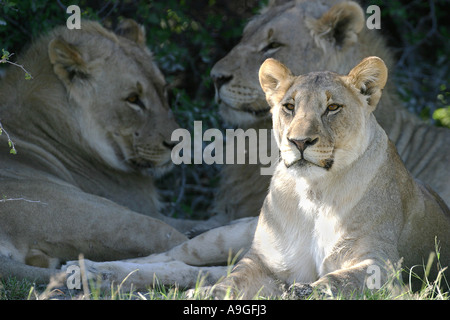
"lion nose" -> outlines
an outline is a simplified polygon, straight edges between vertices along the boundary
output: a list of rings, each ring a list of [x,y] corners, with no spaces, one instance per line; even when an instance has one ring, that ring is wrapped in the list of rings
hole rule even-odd
[[[307,139],[289,139],[290,142],[294,143],[299,151],[303,154],[303,153],[307,147],[311,146],[317,143],[318,139],[319,138],[314,139],[314,140],[310,138],[305,138]]]
[[[221,74],[213,74],[211,75],[215,85],[216,89],[219,90],[225,84],[231,81],[233,77],[233,76]]]
[[[171,150],[175,147],[177,143],[175,142],[169,141],[171,142],[167,141],[163,141],[163,145],[167,148]]]

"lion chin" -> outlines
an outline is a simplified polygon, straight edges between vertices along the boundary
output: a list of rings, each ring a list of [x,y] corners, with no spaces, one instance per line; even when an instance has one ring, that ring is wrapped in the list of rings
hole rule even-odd
[[[162,163],[156,163],[152,161],[144,159],[135,159],[128,161],[133,170],[147,176],[151,176],[157,178],[162,176],[170,172],[173,168],[173,164],[170,160],[166,162]]]
[[[235,126],[239,126],[248,127],[260,120],[270,118],[270,108],[263,108],[255,109],[255,106],[248,104],[244,104],[238,107],[233,106],[221,100],[219,107],[219,112],[223,120],[228,123]]]
[[[326,170],[330,170],[333,165],[334,161],[332,158],[323,160],[316,162],[307,160],[304,158],[299,158],[291,162],[285,160],[284,163],[287,169],[292,167],[297,169],[300,168],[317,167],[322,168]]]

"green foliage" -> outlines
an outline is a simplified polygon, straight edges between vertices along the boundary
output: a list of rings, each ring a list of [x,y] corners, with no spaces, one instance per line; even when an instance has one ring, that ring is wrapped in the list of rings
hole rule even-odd
[[[32,288],[33,284],[26,280],[19,280],[13,277],[7,277],[9,278],[0,279],[0,300],[22,300],[30,298],[30,291]]]
[[[448,13],[450,9],[450,2],[446,0],[423,1],[419,0],[365,0],[363,7],[372,4],[379,5],[381,12],[381,33],[388,39],[388,44],[396,54],[397,63],[392,74],[400,96],[409,110],[417,114],[427,122],[433,123],[435,110],[445,107],[439,97],[442,85],[449,87],[450,69],[448,62],[448,55],[450,51],[450,26],[448,22]],[[438,111],[438,118],[442,115],[443,111]],[[436,125],[443,125],[437,120]]]
[[[1,60],[9,60],[10,54],[9,52],[3,49],[2,50],[2,55]]]
[[[1,46],[11,51],[16,52],[21,48],[23,44],[29,43],[31,39],[37,36],[42,32],[46,32],[56,25],[65,23],[66,16],[65,11],[60,7],[56,1],[47,1],[43,0],[37,1],[9,1],[3,1],[0,5],[0,21],[2,21],[0,31]]]
[[[432,118],[436,121],[436,125],[445,127],[450,128],[450,88],[447,88],[444,84],[440,86],[441,93],[438,94],[437,99],[442,106],[434,111]]]
[[[433,118],[436,122],[438,126],[444,126],[448,128],[450,128],[450,106],[445,107],[447,108],[440,108],[435,110],[433,114]]]

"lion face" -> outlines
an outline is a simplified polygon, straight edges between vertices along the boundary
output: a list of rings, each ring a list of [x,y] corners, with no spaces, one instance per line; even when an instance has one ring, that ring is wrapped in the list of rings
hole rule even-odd
[[[291,1],[286,4],[272,7],[250,21],[244,30],[242,40],[230,53],[216,64],[211,72],[215,85],[216,99],[220,106],[220,112],[225,121],[235,125],[248,126],[262,119],[270,117],[269,108],[265,101],[264,95],[257,83],[258,71],[261,64],[268,58],[275,58],[288,66],[297,74],[302,74],[317,70],[329,70],[338,71],[344,65],[339,57],[347,54],[356,40],[356,35],[363,27],[364,15],[359,5],[351,1],[335,5],[330,10],[330,5],[325,5],[318,1]]]
[[[54,71],[66,88],[79,131],[80,143],[97,155],[108,165],[116,169],[129,172],[136,171],[143,173],[160,173],[171,167],[171,134],[178,126],[167,103],[164,77],[153,62],[151,54],[139,40],[145,38],[140,27],[133,22],[126,21],[127,33],[122,32],[122,37],[109,32],[99,26],[85,25],[77,32],[81,33],[88,29],[90,39],[78,42],[71,35],[61,36],[51,41],[49,45],[49,53]],[[131,28],[135,28],[134,38],[127,37]],[[97,48],[102,47],[101,53]]]
[[[364,60],[345,77],[331,72],[315,72],[300,76],[294,77],[288,68],[276,60],[270,58],[264,62],[260,69],[259,77],[261,86],[266,95],[267,101],[272,108],[274,133],[280,150],[280,157],[287,168],[293,168],[292,172],[300,173],[304,176],[320,176],[329,171],[339,170],[349,165],[354,161],[367,149],[370,138],[370,133],[368,129],[368,121],[378,102],[387,78],[387,70],[382,60],[376,57],[371,57]]]

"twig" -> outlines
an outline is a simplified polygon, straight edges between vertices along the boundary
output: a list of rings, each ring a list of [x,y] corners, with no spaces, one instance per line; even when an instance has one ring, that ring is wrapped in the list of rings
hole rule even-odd
[[[38,200],[31,200],[23,198],[2,198],[4,199],[0,199],[0,204],[1,202],[5,203],[7,201],[24,201],[30,203],[39,203],[45,205],[47,205],[47,203],[42,202]]]
[[[28,79],[33,79],[33,78],[29,72],[21,65],[10,61],[9,58],[15,53],[8,54],[10,53],[5,54],[5,52],[2,57],[2,59],[0,59],[0,63],[8,63],[15,66],[20,68],[25,72],[27,80]]]
[[[10,148],[10,153],[15,154],[17,154],[17,150],[15,148],[15,144],[11,139],[8,133],[3,127],[1,121],[0,123],[0,135],[4,132],[6,134],[8,141],[8,143],[11,149]]]

